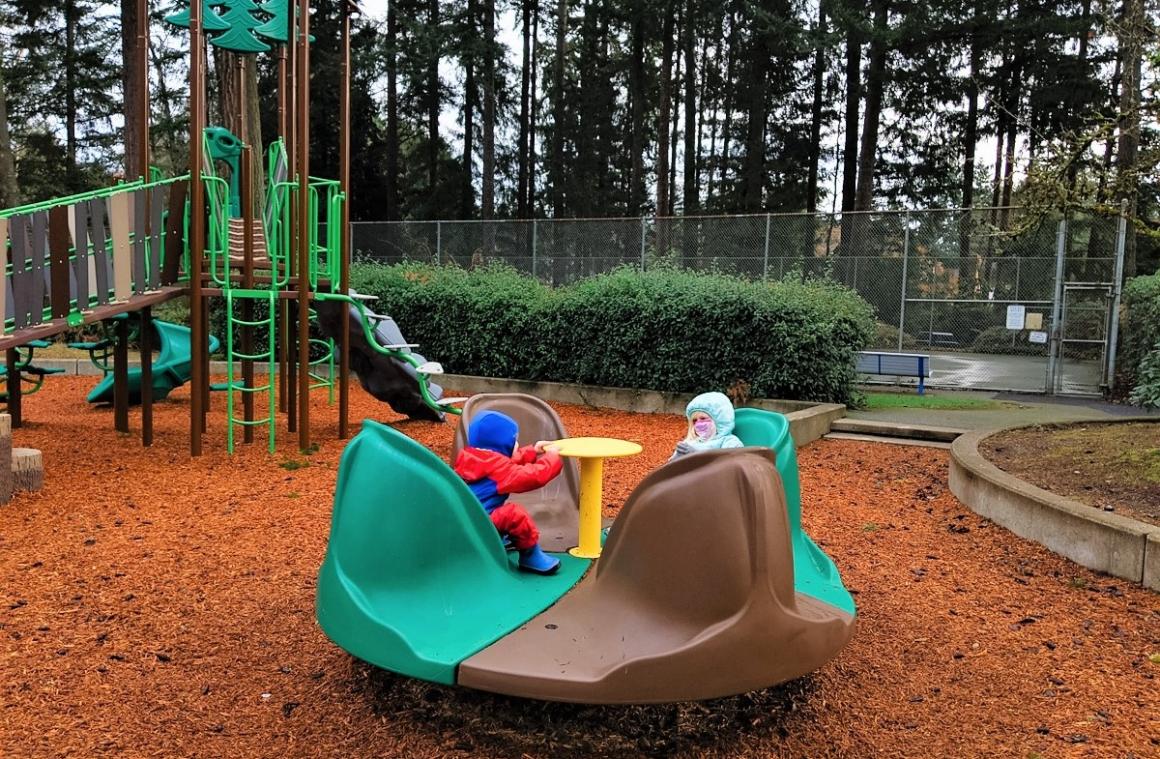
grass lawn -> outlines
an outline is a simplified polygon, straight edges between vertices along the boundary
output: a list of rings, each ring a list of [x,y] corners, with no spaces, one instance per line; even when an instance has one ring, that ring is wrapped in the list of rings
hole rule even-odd
[[[874,410],[913,408],[945,410],[990,410],[1003,408],[1009,404],[988,399],[936,395],[928,393],[924,395],[901,393],[865,393],[865,410]]]

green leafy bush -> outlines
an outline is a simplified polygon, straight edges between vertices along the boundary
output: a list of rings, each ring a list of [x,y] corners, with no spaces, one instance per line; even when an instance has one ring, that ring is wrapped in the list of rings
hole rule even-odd
[[[1136,383],[1130,395],[1130,401],[1134,404],[1148,408],[1160,408],[1160,342],[1152,350],[1140,363],[1136,376]]]
[[[453,372],[491,376],[687,392],[728,386],[740,379],[748,382],[754,396],[836,401],[850,400],[854,378],[854,353],[869,343],[875,331],[870,306],[849,290],[833,283],[792,281],[761,284],[722,275],[697,274],[673,268],[660,268],[643,273],[625,268],[555,290],[503,266],[470,271],[415,264],[388,266],[364,264],[352,268],[352,287],[380,298],[374,309],[392,314],[410,341],[422,344],[420,350]]]
[[[1142,364],[1160,340],[1160,273],[1154,275],[1135,277],[1126,282],[1122,296],[1121,329],[1119,348],[1117,359],[1118,373],[1116,380],[1117,393],[1121,396],[1128,394],[1137,383],[1137,375],[1142,371]]]
[[[899,350],[899,336],[900,330],[894,326],[880,321],[875,324],[875,335],[869,347],[880,350]],[[915,348],[917,344],[916,339],[911,334],[903,332],[901,346],[903,351]]]

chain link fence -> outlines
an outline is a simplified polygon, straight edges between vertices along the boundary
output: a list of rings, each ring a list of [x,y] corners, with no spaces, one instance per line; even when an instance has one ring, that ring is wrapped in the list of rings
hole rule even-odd
[[[1018,207],[826,214],[768,214],[713,217],[405,222],[353,222],[352,245],[357,260],[391,263],[417,261],[470,267],[500,261],[553,285],[564,285],[626,265],[646,269],[663,263],[763,280],[826,277],[854,289],[876,309],[878,325],[870,350],[931,354],[932,376],[926,384],[935,386],[1032,392],[1096,393],[1106,381],[1116,247],[1123,234],[1116,217],[1070,217],[1064,225],[1058,216],[1036,215]]]

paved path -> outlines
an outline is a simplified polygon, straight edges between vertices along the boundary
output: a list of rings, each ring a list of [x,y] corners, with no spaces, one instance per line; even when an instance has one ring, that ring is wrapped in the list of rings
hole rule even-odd
[[[1027,392],[1039,393],[1045,391],[1047,379],[1047,358],[1043,356],[1031,356],[921,351],[931,356],[931,376],[927,381],[927,386],[987,390]],[[1062,387],[1063,393],[1098,393],[1101,379],[1101,367],[1099,361],[1089,360],[1083,361],[1068,359],[1063,364]],[[907,379],[906,384],[917,384],[917,380]]]
[[[963,429],[985,429],[1027,424],[1069,422],[1073,421],[1121,419],[1127,417],[1156,418],[1160,414],[1147,412],[1136,407],[1106,403],[1098,400],[1049,398],[1044,396],[989,392],[929,391],[944,396],[994,400],[1003,404],[1000,408],[977,410],[939,410],[906,408],[869,411],[863,410],[850,410],[847,415],[852,418]]]

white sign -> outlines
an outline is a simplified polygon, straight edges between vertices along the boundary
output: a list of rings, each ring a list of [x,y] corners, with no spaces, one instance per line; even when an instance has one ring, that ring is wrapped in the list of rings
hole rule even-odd
[[[1047,344],[1048,334],[1044,331],[1031,331],[1028,338],[1030,343],[1039,344]]]
[[[1024,329],[1024,325],[1026,312],[1026,307],[1023,305],[1008,305],[1006,316],[1006,328],[1010,330],[1020,330]]]

